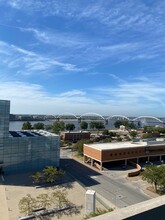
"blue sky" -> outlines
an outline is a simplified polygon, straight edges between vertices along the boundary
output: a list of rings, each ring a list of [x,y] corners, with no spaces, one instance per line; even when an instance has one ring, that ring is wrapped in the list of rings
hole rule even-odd
[[[0,23],[0,99],[4,99],[11,100],[11,113],[54,114],[59,114],[65,112],[71,112],[75,114],[82,114],[88,112],[95,112],[104,115],[110,115],[119,114],[130,116],[150,115],[155,116],[165,116],[165,16],[165,0],[66,0],[0,0],[0,12],[1,16]]]

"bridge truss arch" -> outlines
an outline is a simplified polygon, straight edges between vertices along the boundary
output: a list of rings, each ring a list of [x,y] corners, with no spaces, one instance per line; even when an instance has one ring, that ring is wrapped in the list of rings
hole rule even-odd
[[[161,123],[165,123],[163,121],[156,117],[152,116],[140,116],[132,120],[135,121],[147,119],[151,119]]]
[[[66,120],[68,116],[69,120],[71,117],[75,119],[79,119],[78,118],[75,114],[69,112],[65,112],[63,113],[57,116],[59,117],[56,118],[60,119],[65,118]]]
[[[164,122],[158,118],[157,117],[149,116],[140,116],[132,120],[133,122],[139,124],[137,125],[141,127],[148,126],[157,126],[164,125]]]
[[[131,120],[127,117],[123,115],[111,115],[113,116],[109,116],[109,117],[105,119],[109,120],[111,119],[122,120],[126,120],[130,121]]]
[[[85,113],[80,116],[80,117],[82,120],[84,116],[84,118],[87,117],[99,117],[103,120],[105,120],[105,118],[101,115],[97,113],[91,112],[87,113]]]

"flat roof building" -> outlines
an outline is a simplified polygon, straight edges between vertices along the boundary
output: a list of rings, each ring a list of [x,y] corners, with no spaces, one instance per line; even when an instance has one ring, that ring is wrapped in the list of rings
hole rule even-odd
[[[0,170],[2,173],[2,169],[6,173],[16,172],[33,171],[42,169],[46,166],[52,166],[59,167],[60,149],[60,140],[59,136],[42,130],[15,131],[9,131],[9,119],[10,105],[10,101],[0,100],[0,165],[1,169]]]
[[[61,131],[60,136],[63,141],[67,141],[76,142],[80,140],[85,139],[89,140],[90,138],[90,132],[86,131],[73,131],[71,132],[62,132]]]
[[[128,142],[123,142],[107,143],[85,144],[84,145],[83,149],[84,157],[84,161],[86,162],[90,162],[92,166],[96,164],[98,164],[101,170],[103,166],[103,165],[108,162],[119,161],[123,161],[125,165],[126,165],[129,160],[133,161],[134,162],[139,163],[139,161],[149,161],[154,158],[156,158],[160,160],[164,159],[165,155],[165,143],[164,139],[157,139],[154,141],[150,141]]]

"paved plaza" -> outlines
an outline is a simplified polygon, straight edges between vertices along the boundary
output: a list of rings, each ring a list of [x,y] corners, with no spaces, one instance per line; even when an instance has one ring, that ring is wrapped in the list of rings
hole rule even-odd
[[[52,187],[48,187],[36,188],[32,183],[29,177],[32,174],[28,173],[30,174],[23,174],[11,175],[6,177],[4,183],[1,180],[0,191],[0,196],[1,200],[0,213],[1,219],[6,220],[17,220],[19,216],[23,216],[24,215],[19,213],[18,204],[21,198],[25,196],[27,195],[25,194],[31,194],[33,198],[42,193],[50,193],[54,190],[59,189],[67,189],[68,195],[68,199],[79,208],[79,214],[67,215],[63,215],[59,218],[56,216],[52,217],[51,220],[61,219],[62,220],[73,220],[82,219],[85,213],[84,207],[85,199],[85,194],[86,190],[78,183],[74,181],[62,184]],[[97,201],[95,205],[99,208],[104,208],[104,207],[101,203]],[[104,203],[108,204],[106,200],[100,196],[99,197],[100,201],[104,201]],[[69,178],[66,180],[70,181],[70,177],[66,177]],[[111,205],[111,203],[110,202],[109,205]]]

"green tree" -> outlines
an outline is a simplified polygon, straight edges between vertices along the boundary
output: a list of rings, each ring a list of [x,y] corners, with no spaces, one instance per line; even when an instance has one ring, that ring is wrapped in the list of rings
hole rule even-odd
[[[45,168],[40,172],[36,172],[36,173],[32,175],[33,182],[36,183],[40,184],[43,183],[51,183],[55,182],[61,177],[65,174],[64,173],[62,170],[56,170],[58,169],[52,166],[48,166]]]
[[[46,131],[52,130],[52,125],[44,125],[45,130],[48,130]]]
[[[145,167],[145,169],[142,174],[143,179],[148,180],[146,181],[152,184],[153,184],[155,191],[157,191],[157,187],[162,185],[162,184],[164,181],[165,167],[163,165],[159,166],[153,165],[149,165]]]
[[[91,121],[90,124],[90,128],[93,129],[98,129],[99,130],[105,128],[105,127],[103,122]]]
[[[112,141],[111,138],[105,138],[104,140],[103,138],[103,143],[108,143]]]
[[[37,172],[35,173],[31,176],[33,180],[34,183],[38,184],[42,182],[43,180],[43,176],[42,172]]]
[[[73,131],[75,129],[75,125],[70,123],[66,124],[66,130],[69,131]]]
[[[50,183],[57,182],[55,181],[64,174],[61,170],[56,170],[58,169],[52,166],[47,166],[47,167],[43,169],[42,174],[43,172],[43,176],[44,178],[46,183]]]
[[[90,124],[90,129],[95,129],[96,127],[96,122],[95,121],[91,121]]]
[[[118,141],[116,142],[121,142],[122,140],[122,139],[119,135],[116,140]]]
[[[22,126],[22,130],[31,130],[32,128],[32,126],[30,122],[24,122]]]
[[[19,207],[20,213],[25,213],[23,214],[27,215],[31,214],[33,210],[37,208],[37,202],[35,198],[34,198],[30,196],[32,195],[28,194],[20,200],[18,205]]]
[[[44,123],[38,122],[39,123],[35,123],[33,126],[33,129],[39,130],[40,129],[44,129]]]
[[[52,131],[57,134],[61,133],[60,132],[60,131],[64,131],[65,129],[65,125],[64,121],[57,121],[53,123],[52,127]]]
[[[83,145],[85,144],[92,143],[92,141],[90,140],[82,140],[78,141],[76,144],[75,142],[74,149],[76,152],[77,150],[78,155],[82,156],[83,154]]]
[[[135,138],[137,135],[137,131],[133,131],[135,130],[131,131],[129,132],[131,133],[129,133],[132,138]]]
[[[97,122],[95,126],[96,128],[96,129],[100,130],[105,128],[104,123],[102,122]]]
[[[136,128],[135,124],[126,120],[117,120],[114,124],[114,125],[116,128],[120,128],[121,125],[123,125],[128,129],[135,129]]]
[[[103,130],[102,134],[105,135],[109,135],[109,131],[110,130],[106,129],[104,130]]]
[[[129,136],[127,134],[125,137],[126,141],[130,141],[131,140]]]
[[[115,128],[120,128],[121,125],[125,125],[125,121],[117,120],[114,124]]]
[[[152,138],[156,136],[152,133],[144,133],[143,136],[144,140],[146,138]]]
[[[86,130],[88,127],[88,123],[86,121],[82,121],[80,125],[80,126],[82,130]]]
[[[109,137],[116,137],[117,136],[116,132],[109,132]]]

